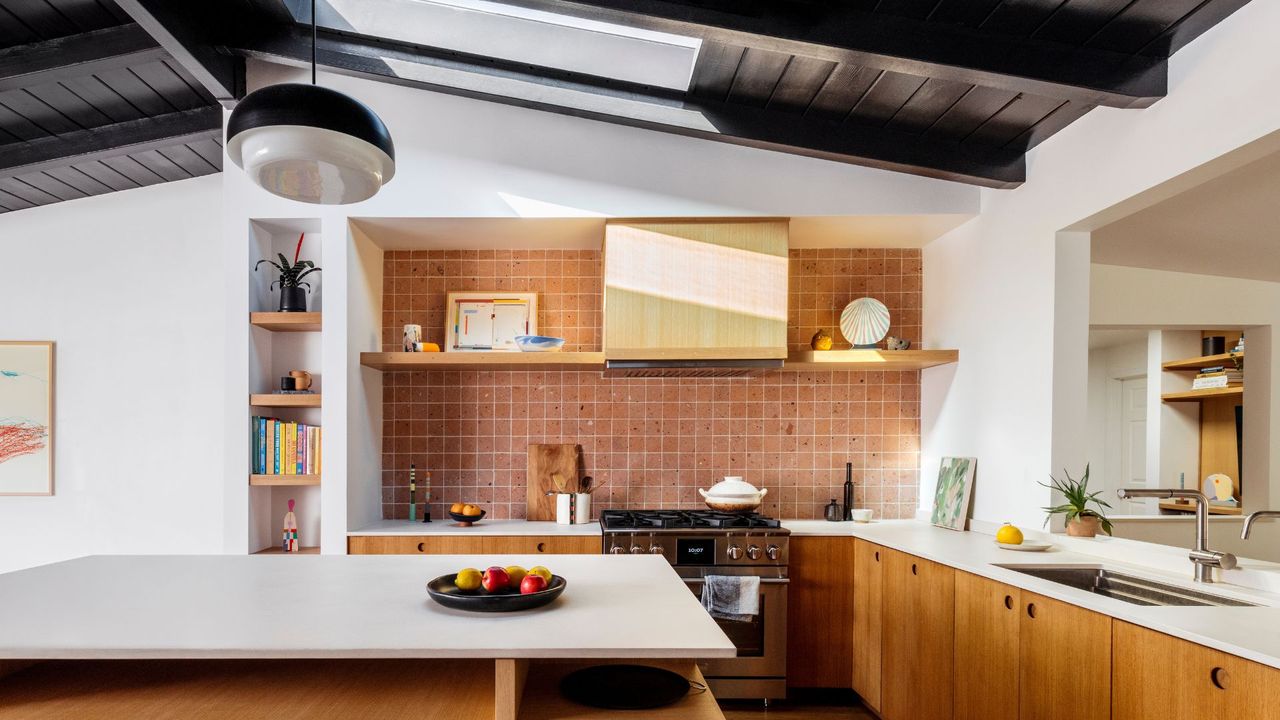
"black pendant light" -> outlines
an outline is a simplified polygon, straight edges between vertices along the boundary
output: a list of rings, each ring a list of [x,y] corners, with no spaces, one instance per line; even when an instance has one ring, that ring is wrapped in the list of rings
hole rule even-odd
[[[395,175],[394,145],[385,124],[370,108],[345,94],[316,85],[316,1],[312,0],[312,84],[289,83],[267,86],[251,93],[237,104],[228,121],[226,150],[232,161],[258,185],[272,194],[298,201],[330,205],[360,202],[373,196]]]

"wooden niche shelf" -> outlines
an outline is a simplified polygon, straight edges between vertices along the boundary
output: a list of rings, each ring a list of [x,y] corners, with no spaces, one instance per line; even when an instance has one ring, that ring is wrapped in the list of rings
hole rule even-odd
[[[249,485],[254,486],[308,486],[321,484],[321,476],[317,474],[302,475],[268,474],[251,474]]]
[[[321,331],[322,327],[321,312],[250,312],[250,325],[275,332],[312,332]]]
[[[301,548],[297,551],[292,553],[284,553],[280,546],[271,546],[253,553],[255,555],[320,555],[320,548],[316,546],[306,546]]]
[[[1162,369],[1169,371],[1198,371],[1206,368],[1219,366],[1232,367],[1237,360],[1243,364],[1244,352],[1238,353],[1226,353],[1166,362],[1162,364]]]
[[[508,352],[455,352],[451,353],[395,352],[363,352],[360,358],[361,365],[383,371],[472,370],[602,370],[604,366],[604,352],[562,352],[540,353]]]
[[[1223,388],[1213,388],[1171,393],[1165,393],[1161,397],[1164,402],[1201,402],[1211,399],[1229,397],[1241,398],[1243,394],[1243,386],[1230,386]]]
[[[250,394],[249,405],[256,407],[321,407],[321,394],[317,393],[309,394],[301,393],[297,394],[277,393],[264,393],[262,394]]]
[[[923,350],[904,350],[896,351],[873,349],[853,349],[851,350],[805,351],[791,353],[785,363],[783,371],[841,370],[854,371],[909,371],[958,362],[959,352],[953,349]]]

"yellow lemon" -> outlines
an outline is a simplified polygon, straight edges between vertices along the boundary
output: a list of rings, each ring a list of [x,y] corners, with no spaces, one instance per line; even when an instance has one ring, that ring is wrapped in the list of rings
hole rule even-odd
[[[543,566],[536,566],[528,570],[528,574],[538,575],[540,576],[549,583],[553,576],[550,570]]]
[[[1006,523],[998,529],[996,536],[996,540],[1001,543],[1015,545],[1019,545],[1023,543],[1024,539],[1023,533],[1016,527],[1010,524]]]
[[[519,589],[521,582],[528,573],[523,567],[517,566],[509,566],[506,568],[509,578],[508,587],[515,589]]]
[[[454,583],[459,590],[468,591],[475,591],[481,586],[482,574],[478,569],[472,568],[465,568],[457,573]]]

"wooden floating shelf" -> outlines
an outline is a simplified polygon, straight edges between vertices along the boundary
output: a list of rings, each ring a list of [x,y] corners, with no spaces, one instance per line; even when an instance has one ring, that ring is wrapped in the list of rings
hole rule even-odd
[[[835,371],[909,371],[959,362],[959,351],[946,349],[930,350],[904,350],[896,351],[873,349],[853,349],[849,350],[813,351],[793,352],[786,361],[782,371],[812,371],[816,370]]]
[[[251,554],[258,555],[320,555],[320,548],[316,546],[305,546],[301,548],[296,552],[292,553],[284,553],[282,549],[278,546],[271,546],[255,552]]]
[[[1159,509],[1164,510],[1187,513],[1195,513],[1197,502],[1193,501],[1185,504],[1167,500],[1158,503]],[[1209,515],[1218,515],[1237,516],[1242,515],[1242,510],[1238,507],[1233,508],[1231,507],[1217,506],[1210,504],[1208,512]]]
[[[251,474],[249,480],[250,486],[317,486],[321,484],[321,475],[294,475],[272,474]]]
[[[264,394],[250,394],[249,405],[257,407],[321,407],[321,394],[317,393],[309,394],[298,394],[266,393]]]
[[[1217,398],[1243,398],[1243,387],[1238,385],[1221,388],[1214,388],[1172,393],[1165,393],[1161,397],[1164,402],[1200,402]]]
[[[395,352],[363,352],[360,358],[361,365],[385,371],[468,370],[603,370],[605,357],[603,352],[563,352],[541,353],[509,352],[455,352],[451,353]]]
[[[1164,362],[1161,369],[1173,371],[1197,371],[1205,368],[1219,366],[1233,367],[1235,358],[1243,363],[1244,357],[1244,353],[1228,353]]]
[[[250,325],[275,332],[312,332],[321,331],[322,327],[321,312],[250,312]]]

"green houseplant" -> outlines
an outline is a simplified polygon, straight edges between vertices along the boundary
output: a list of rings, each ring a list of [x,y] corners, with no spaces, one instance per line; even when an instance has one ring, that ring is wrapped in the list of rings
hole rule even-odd
[[[278,285],[280,289],[279,312],[305,312],[307,308],[306,293],[311,289],[311,285],[302,279],[313,273],[322,271],[311,261],[304,261],[299,259],[305,233],[299,236],[292,265],[283,253],[278,253],[279,263],[271,259],[260,259],[254,269],[256,273],[261,264],[268,263],[280,273],[278,279],[272,282],[268,289],[273,289]]]
[[[1064,515],[1068,535],[1078,537],[1095,537],[1100,529],[1108,535],[1112,534],[1112,524],[1102,511],[1111,509],[1110,505],[1099,497],[1103,491],[1088,492],[1090,469],[1087,464],[1083,476],[1076,480],[1064,469],[1064,479],[1060,480],[1050,475],[1050,484],[1039,483],[1043,486],[1061,494],[1065,502],[1042,508],[1047,514],[1045,525],[1056,515]]]

